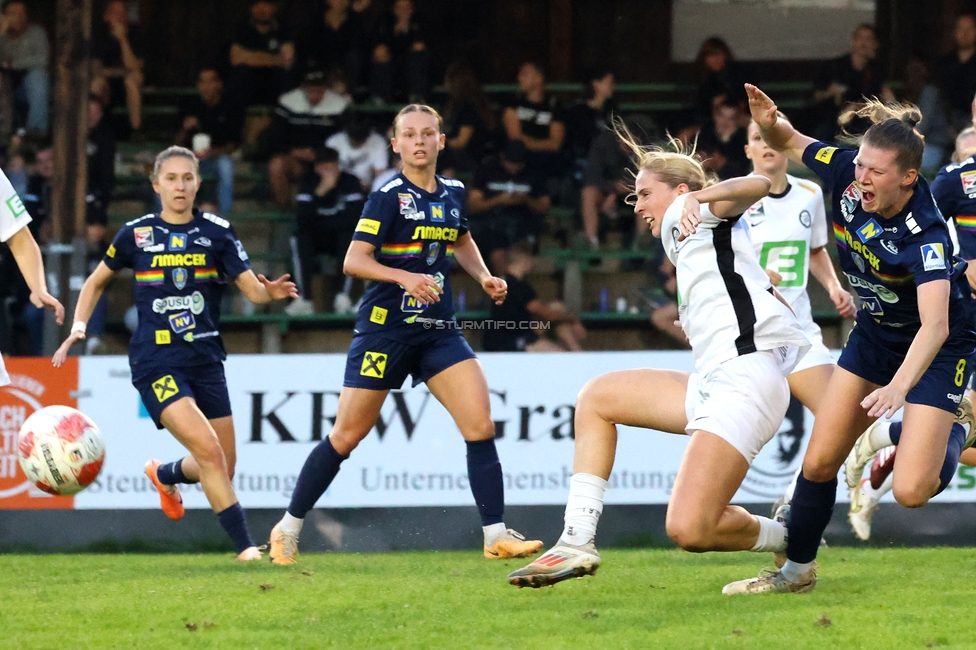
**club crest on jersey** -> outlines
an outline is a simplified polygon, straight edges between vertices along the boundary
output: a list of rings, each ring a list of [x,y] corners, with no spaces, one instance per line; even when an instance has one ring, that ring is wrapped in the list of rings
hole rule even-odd
[[[869,313],[874,316],[883,316],[884,312],[881,303],[877,297],[873,297],[865,298],[861,297],[861,309]]]
[[[186,285],[188,278],[188,271],[184,268],[175,268],[172,272],[172,279],[175,286],[178,290],[182,290]]]
[[[851,252],[851,256],[856,266],[863,274],[866,270],[866,266],[863,258],[859,254]]]
[[[168,251],[183,251],[186,249],[187,241],[187,236],[183,233],[172,233],[169,238]]]
[[[399,213],[402,215],[407,215],[416,214],[418,211],[416,201],[412,194],[408,193],[398,193],[399,209]]]
[[[960,173],[960,179],[964,193],[970,198],[976,197],[976,170],[964,172]]]
[[[751,218],[764,217],[765,215],[763,204],[764,203],[760,200],[748,208],[746,212],[747,216]]]
[[[848,186],[843,193],[840,200],[841,211],[846,222],[851,222],[855,211],[861,199],[861,194],[855,181]]]
[[[138,248],[145,248],[154,245],[154,229],[150,226],[146,226],[144,227],[137,227],[133,229],[135,243]]]
[[[802,210],[799,215],[799,220],[801,224],[805,227],[810,228],[812,224],[812,216],[810,212],[806,210]]]
[[[946,264],[943,246],[941,243],[932,243],[928,244],[923,244],[920,249],[923,261],[923,267],[925,271],[929,271],[942,270],[946,269]]]
[[[445,223],[445,203],[430,203],[430,218],[432,223]]]
[[[862,243],[865,243],[881,235],[883,231],[880,225],[872,218],[859,228],[857,230],[858,236]]]
[[[428,252],[426,258],[426,263],[430,266],[436,262],[439,251],[441,246],[440,242],[431,242],[428,247]]]

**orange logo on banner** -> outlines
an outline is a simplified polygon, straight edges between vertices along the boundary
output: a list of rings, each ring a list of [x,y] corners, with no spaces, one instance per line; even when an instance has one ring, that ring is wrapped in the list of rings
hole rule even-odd
[[[5,360],[12,383],[0,388],[0,509],[73,509],[73,497],[56,497],[43,493],[30,483],[20,468],[17,453],[18,432],[24,421],[39,408],[52,405],[63,405],[77,408],[76,394],[78,386],[78,358],[69,358],[61,368],[54,368],[49,358],[12,358]]]

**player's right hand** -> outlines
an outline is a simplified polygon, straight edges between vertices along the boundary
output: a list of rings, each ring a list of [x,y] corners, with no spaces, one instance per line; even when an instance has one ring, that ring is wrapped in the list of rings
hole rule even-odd
[[[404,290],[423,304],[427,305],[436,303],[440,301],[440,294],[442,290],[438,285],[434,277],[427,274],[410,273],[404,282],[400,283]]]
[[[777,122],[777,107],[773,101],[762,91],[757,87],[751,84],[748,83],[744,84],[747,95],[752,118],[761,129],[767,129],[772,127]]]
[[[85,333],[78,331],[72,331],[54,354],[52,360],[54,367],[61,367],[65,361],[72,346],[77,342],[85,339],[86,337]]]

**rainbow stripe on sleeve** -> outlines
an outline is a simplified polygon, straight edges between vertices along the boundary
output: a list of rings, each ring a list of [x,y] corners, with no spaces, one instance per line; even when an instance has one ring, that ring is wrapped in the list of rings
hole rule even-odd
[[[218,279],[218,273],[216,268],[198,268],[194,270],[194,280],[199,281],[214,280]]]
[[[445,254],[447,255],[445,256],[452,257],[454,254],[454,246],[452,245],[447,245]]]
[[[135,277],[136,283],[142,285],[160,285],[164,283],[165,279],[165,272],[162,270],[149,270],[145,271],[135,271]]]
[[[423,245],[420,241],[415,243],[399,244],[395,244],[391,243],[382,245],[380,251],[381,256],[397,258],[416,257],[420,257],[423,252]]]
[[[976,230],[976,216],[967,216],[957,215],[955,218],[956,224],[958,228],[969,230]]]
[[[833,227],[834,235],[838,246],[846,249],[848,246],[846,238],[846,229],[842,226],[834,222]]]

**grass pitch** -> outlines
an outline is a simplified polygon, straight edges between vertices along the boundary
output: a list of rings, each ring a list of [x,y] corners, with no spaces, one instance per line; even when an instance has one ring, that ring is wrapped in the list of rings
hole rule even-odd
[[[485,561],[479,552],[303,555],[295,567],[275,567],[266,562],[239,564],[228,555],[0,555],[0,647],[21,649],[118,647],[171,648],[589,648],[879,648],[976,647],[971,628],[976,549],[831,549],[821,553],[821,582],[812,594],[723,597],[719,592],[724,583],[753,575],[772,558],[745,553],[696,555],[674,550],[606,550],[599,575],[538,590],[519,590],[505,583],[505,575],[524,562]]]

